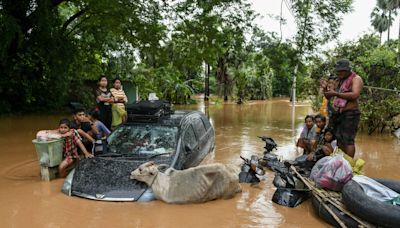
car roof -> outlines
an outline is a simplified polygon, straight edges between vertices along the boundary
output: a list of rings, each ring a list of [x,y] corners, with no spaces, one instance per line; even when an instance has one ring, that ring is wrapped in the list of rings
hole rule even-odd
[[[154,121],[146,121],[140,120],[134,121],[136,120],[129,121],[123,125],[128,125],[147,124],[153,124],[160,125],[173,126],[180,127],[183,122],[184,118],[188,116],[193,114],[197,114],[201,115],[202,113],[198,111],[186,110],[175,110],[173,114],[166,115],[159,118],[158,120]]]

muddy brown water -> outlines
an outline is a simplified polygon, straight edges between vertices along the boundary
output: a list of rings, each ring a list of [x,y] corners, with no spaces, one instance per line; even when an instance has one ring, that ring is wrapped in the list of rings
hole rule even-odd
[[[267,171],[264,181],[257,187],[251,187],[247,184],[242,184],[243,192],[228,200],[217,200],[203,204],[181,205],[169,205],[159,201],[144,203],[123,203],[94,201],[76,197],[69,197],[59,192],[64,179],[57,179],[50,182],[40,181],[40,173],[34,147],[31,142],[38,130],[55,128],[61,116],[39,116],[29,115],[16,117],[0,117],[0,215],[1,227],[328,227],[326,223],[317,217],[310,203],[306,202],[295,208],[288,208],[274,204],[271,199],[275,189],[272,184],[273,172]],[[290,105],[287,100],[276,99],[263,102],[250,102],[244,105],[227,104],[223,105],[210,105],[208,109],[202,104],[178,107],[188,109],[197,109],[208,113],[216,131],[216,150],[208,156],[203,163],[221,162],[241,165],[239,154],[248,157],[253,154],[261,156],[263,144],[256,136],[263,135],[271,136],[279,144],[278,153],[285,157],[296,156],[293,144],[294,136],[300,133],[304,115],[312,112],[309,105],[301,104],[296,107],[295,125],[292,125]],[[356,157],[361,157],[366,161],[365,170],[367,176],[396,179],[400,179],[398,164],[400,156],[400,142],[389,134],[371,136],[360,134],[356,138],[357,148]]]

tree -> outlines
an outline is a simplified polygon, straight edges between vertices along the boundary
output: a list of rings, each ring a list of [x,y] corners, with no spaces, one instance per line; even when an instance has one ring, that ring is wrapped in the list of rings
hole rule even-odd
[[[388,30],[389,26],[389,21],[387,16],[384,11],[377,7],[375,7],[371,14],[371,24],[374,28],[375,30],[379,32],[380,36],[380,42],[382,42],[382,33],[387,30]]]
[[[13,99],[2,99],[0,112],[44,110],[55,110],[67,103],[69,97],[82,97],[76,94],[86,90],[81,88],[84,80],[97,78],[103,72],[103,64],[107,62],[107,57],[115,54],[121,45],[128,43],[134,47],[144,47],[162,32],[160,12],[158,10],[160,6],[158,1],[136,1],[130,0],[112,1],[100,0],[96,1],[88,0],[77,1],[53,0],[24,0],[17,3],[10,0],[2,0],[0,4],[0,31],[2,35],[0,42],[0,67],[2,78],[0,85],[0,96]]]
[[[190,90],[181,90],[187,95],[187,91],[193,92],[198,90],[197,82],[200,77],[201,66],[205,61],[215,69],[219,58],[226,56],[228,46],[232,50],[239,46],[231,44],[234,40],[238,45],[244,42],[243,33],[252,22],[251,17],[252,12],[245,0],[216,0],[212,1],[192,0],[181,1],[137,0],[122,0],[118,1],[98,0],[22,0],[17,4],[10,0],[1,0],[0,5],[0,32],[2,36],[0,42],[0,74],[3,80],[0,81],[0,96],[7,98],[0,101],[0,113],[14,111],[57,110],[73,98],[82,101],[80,97],[91,97],[89,89],[84,88],[85,80],[93,80],[104,73],[114,78],[116,74],[139,84],[143,92],[152,90],[164,94],[166,90],[158,84],[164,77],[160,72],[169,73],[180,76],[173,79],[180,79],[179,84],[187,82]],[[235,35],[228,35],[233,31]],[[145,81],[144,76],[149,77]]]
[[[291,9],[296,19],[297,28],[298,30],[296,34],[295,40],[297,47],[297,57],[300,61],[303,54],[307,55],[312,53],[319,46],[337,37],[340,31],[339,30],[343,15],[351,11],[352,0],[291,0]],[[294,69],[293,84],[292,88],[293,106],[295,101],[296,93],[296,75],[299,68],[299,62]]]
[[[388,42],[390,39],[390,27],[391,27],[393,23],[394,17],[392,17],[392,14],[396,14],[396,8],[400,7],[399,6],[399,0],[377,0],[377,6],[384,11],[384,13],[388,12],[387,17],[387,22],[388,26],[387,31],[388,31],[387,40]]]

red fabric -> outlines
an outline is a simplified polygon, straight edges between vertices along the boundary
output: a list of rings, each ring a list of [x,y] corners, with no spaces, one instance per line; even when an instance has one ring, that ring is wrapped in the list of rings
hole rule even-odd
[[[353,89],[351,87],[353,78],[357,76],[353,71],[350,76],[346,79],[345,80],[342,84],[339,89],[339,93],[344,93],[349,92]],[[341,111],[346,105],[348,101],[345,99],[339,98],[337,97],[334,101],[333,105],[337,110]]]
[[[72,136],[66,137],[64,139],[63,150],[65,159],[66,158],[70,156],[74,158],[79,158],[78,152],[77,149],[77,145],[78,143],[81,139],[77,131],[73,129],[71,129]]]

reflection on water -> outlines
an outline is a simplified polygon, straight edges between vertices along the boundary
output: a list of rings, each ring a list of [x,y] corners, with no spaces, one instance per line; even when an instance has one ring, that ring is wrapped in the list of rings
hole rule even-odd
[[[60,116],[29,116],[0,118],[0,146],[0,203],[0,218],[3,227],[80,227],[84,226],[95,227],[286,227],[323,227],[327,225],[315,215],[309,201],[296,208],[288,208],[273,204],[271,200],[274,190],[272,183],[273,174],[267,171],[264,181],[258,186],[252,187],[246,184],[242,185],[244,191],[231,200],[218,200],[203,204],[187,205],[168,205],[161,202],[137,203],[124,203],[100,202],[62,195],[60,191],[63,180],[59,179],[51,182],[40,182],[40,174],[34,147],[31,142],[38,130],[56,128]],[[286,158],[295,157],[294,139],[300,134],[304,116],[312,111],[308,105],[297,105],[293,126],[290,101],[277,99],[263,102],[250,102],[244,105],[229,104],[211,105],[207,108],[201,103],[190,106],[179,106],[175,108],[199,110],[207,113],[216,131],[216,147],[214,152],[207,157],[203,163],[223,162],[240,165],[241,161],[239,155],[249,157],[254,154],[262,156],[264,143],[256,136],[271,136],[278,144],[277,153]],[[367,175],[374,177],[393,178],[400,179],[400,174],[397,170],[400,153],[400,142],[389,135],[380,135],[370,136],[360,133],[356,139],[357,147],[356,157],[361,157],[367,162],[365,169]]]

